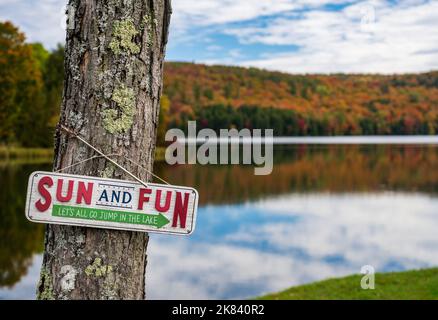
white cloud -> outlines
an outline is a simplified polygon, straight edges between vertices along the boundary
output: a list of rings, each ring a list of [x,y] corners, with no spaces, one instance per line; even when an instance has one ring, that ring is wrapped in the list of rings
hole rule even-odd
[[[172,19],[175,25],[184,29],[196,25],[204,26],[217,24],[221,24],[233,22],[245,21],[258,18],[263,16],[267,16],[282,13],[288,11],[322,6],[328,3],[339,3],[348,2],[348,0],[268,0],[238,0],[205,0],[201,1],[195,0],[174,0],[172,3],[174,15]]]
[[[21,30],[25,32],[29,42],[41,42],[50,48],[54,48],[59,43],[64,43],[65,39],[65,30],[63,29],[64,15],[67,0],[38,0],[37,2],[32,0],[0,0],[0,21],[9,20],[20,27]]]
[[[242,55],[223,57],[218,50],[215,56],[208,56],[204,60],[196,59],[201,62],[237,64],[296,73],[360,72],[381,73],[420,72],[438,68],[438,1],[407,0],[398,2],[379,0],[364,1],[350,0],[240,0],[174,0],[171,24],[171,35],[170,46],[177,49],[180,44],[193,44],[201,50],[206,40],[215,35],[226,34],[237,37],[241,45],[226,50],[237,49]],[[52,48],[59,42],[64,42],[65,32],[61,26],[63,19],[63,8],[68,0],[41,0],[36,3],[31,0],[0,0],[0,20],[13,20],[28,36],[30,41],[39,41]],[[296,51],[272,53],[272,48],[268,52],[263,52],[263,45],[295,45],[300,48]],[[246,54],[244,45],[249,43],[260,46],[259,58],[244,58],[255,56]],[[344,8],[339,11],[328,10],[326,4],[345,4]],[[262,17],[269,17],[269,23],[260,27]]]
[[[261,1],[247,0],[236,1],[232,0],[172,0],[173,13],[171,21],[173,38],[177,41],[181,39],[190,39],[193,35],[187,31],[192,28],[198,28],[248,20],[301,8],[305,6],[315,6],[332,2],[341,2],[345,0],[323,0],[319,1],[311,0],[265,0]],[[39,41],[50,47],[54,47],[57,43],[65,41],[65,30],[61,27],[64,20],[64,9],[68,0],[40,0],[36,2],[32,0],[0,0],[0,20],[10,20],[19,25],[22,30],[28,35],[30,41]]]
[[[427,2],[411,1],[407,3],[396,5],[391,5],[384,1],[364,2],[351,5],[339,12],[315,10],[305,12],[297,18],[280,17],[264,28],[230,28],[225,32],[237,36],[243,43],[260,43],[272,45],[297,45],[301,48],[296,52],[273,54],[262,59],[242,62],[246,65],[297,73],[346,72],[389,73],[428,71],[438,67],[438,2]]]
[[[311,8],[323,6],[329,3],[333,4],[348,2],[352,0],[238,0],[204,0],[200,1],[196,0],[175,0],[172,2],[173,12],[171,23],[171,37],[174,42],[195,41],[199,40],[199,35],[206,31],[201,31],[205,28],[216,28],[209,31],[220,32],[223,25],[231,23],[242,22],[257,19],[263,17],[282,14],[288,12],[305,8]],[[196,29],[195,33],[191,32]]]
[[[172,3],[174,15],[173,16],[173,23],[184,28],[193,26],[194,24],[199,25],[207,25],[227,23],[253,19],[262,16],[278,13],[296,8],[292,0],[267,0],[263,1],[245,0],[238,1],[232,0],[205,0],[201,1],[195,0],[179,0]]]

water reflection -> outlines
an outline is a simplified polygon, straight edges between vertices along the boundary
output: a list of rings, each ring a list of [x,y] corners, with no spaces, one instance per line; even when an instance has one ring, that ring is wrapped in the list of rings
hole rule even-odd
[[[438,172],[437,168],[438,148],[434,146],[300,146],[276,148],[274,172],[269,176],[254,176],[252,166],[181,166],[169,167],[163,164],[156,164],[156,172],[174,184],[193,186],[199,190],[201,204],[196,232],[190,238],[153,235],[150,242],[147,276],[148,298],[244,298],[283,289],[292,285],[359,272],[361,265],[371,264],[379,271],[394,271],[438,265],[438,237],[436,233],[438,225]],[[29,223],[24,216],[24,206],[27,178],[33,170],[49,170],[49,164],[16,164],[0,164],[1,203],[0,212],[0,298],[33,298],[43,249],[43,226]]]
[[[213,204],[234,204],[280,194],[287,194],[291,192],[305,193],[310,192],[368,192],[389,190],[394,191],[419,191],[436,194],[438,190],[438,146],[389,146],[385,145],[345,146],[300,146],[279,146],[275,148],[275,164],[272,174],[267,176],[254,176],[252,166],[192,166],[186,165],[170,167],[161,163],[156,165],[156,172],[174,184],[193,186],[200,190],[200,205]]]
[[[296,194],[235,206],[207,206],[199,212],[199,228],[193,238],[185,239],[153,236],[149,250],[151,257],[149,268],[149,298],[245,298],[280,290],[290,286],[337,276],[347,275],[360,272],[361,266],[369,264],[375,267],[377,271],[393,271],[438,266],[438,237],[436,233],[438,226],[438,199],[423,194],[391,193],[377,194],[347,194],[343,195],[325,194]]]
[[[0,182],[1,186],[0,201],[0,287],[10,287],[17,283],[26,272],[32,261],[34,253],[42,252],[43,248],[43,238],[44,226],[29,223],[24,215],[24,210],[28,175],[42,166],[34,165],[20,165],[12,164],[7,166],[0,166]]]

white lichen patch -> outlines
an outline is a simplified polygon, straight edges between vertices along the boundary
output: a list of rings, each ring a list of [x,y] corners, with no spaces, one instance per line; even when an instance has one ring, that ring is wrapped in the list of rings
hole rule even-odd
[[[80,245],[84,244],[85,242],[85,236],[82,234],[80,234],[76,236],[76,243]]]
[[[135,103],[134,90],[123,85],[113,91],[112,100],[116,103],[120,110],[110,109],[103,110],[102,114],[103,120],[103,124],[105,129],[112,134],[120,133],[124,133],[132,127],[134,118],[135,108]]]
[[[83,126],[85,123],[85,118],[81,112],[72,110],[67,114],[67,120],[71,127],[75,128],[79,128]]]
[[[97,257],[92,264],[86,267],[85,272],[86,276],[91,276],[102,277],[112,273],[113,269],[114,268],[110,265],[103,265],[102,263],[102,259]]]
[[[135,37],[140,33],[137,31],[133,21],[130,17],[127,19],[114,22],[113,33],[113,37],[111,42],[109,46],[115,55],[119,55],[123,53],[138,54],[140,51],[140,46],[134,42]]]
[[[109,273],[105,279],[102,287],[103,291],[102,290],[102,295],[105,299],[112,300],[116,300],[120,298],[118,294],[119,288],[117,281],[115,281],[115,274],[113,273]]]
[[[76,277],[78,273],[76,269],[72,266],[70,265],[66,265],[62,267],[60,272],[62,277],[60,282],[61,288],[63,292],[68,292],[72,291],[75,287]]]

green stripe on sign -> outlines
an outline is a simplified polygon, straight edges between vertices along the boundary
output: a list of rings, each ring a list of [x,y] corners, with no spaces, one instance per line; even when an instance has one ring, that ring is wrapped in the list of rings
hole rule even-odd
[[[59,205],[53,205],[52,216],[65,218],[89,220],[122,223],[144,225],[156,227],[159,229],[171,222],[163,214],[154,215],[138,213],[109,210],[69,206]]]

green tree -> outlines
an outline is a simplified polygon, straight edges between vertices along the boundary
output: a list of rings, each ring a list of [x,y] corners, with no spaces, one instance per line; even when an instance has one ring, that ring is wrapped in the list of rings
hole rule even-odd
[[[0,23],[0,142],[9,144],[15,143],[25,146],[46,146],[50,144],[48,141],[47,118],[47,112],[45,106],[43,75],[46,65],[48,53],[41,44],[26,44],[25,37],[11,22]]]
[[[16,103],[18,99],[18,85],[20,81],[20,73],[25,73],[25,63],[31,54],[30,48],[25,46],[25,37],[11,22],[0,22],[0,142],[7,143],[14,140],[14,123],[19,113],[19,107]]]
[[[58,45],[56,49],[51,52],[46,61],[46,65],[44,71],[44,78],[45,103],[48,114],[48,129],[51,135],[58,121],[60,108],[62,100],[62,95],[64,79],[64,58],[65,50],[62,45]]]

